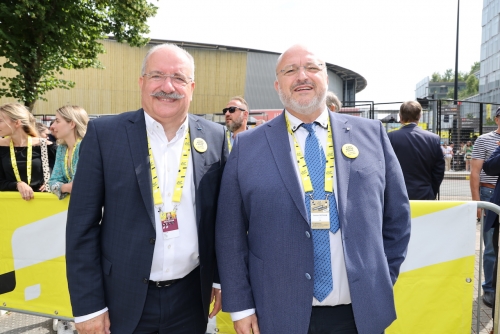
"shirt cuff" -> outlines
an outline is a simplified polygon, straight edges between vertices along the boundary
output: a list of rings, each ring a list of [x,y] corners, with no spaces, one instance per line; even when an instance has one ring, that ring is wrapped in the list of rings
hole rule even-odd
[[[75,317],[74,320],[75,323],[80,323],[86,321],[87,321],[100,315],[108,311],[108,309],[106,306],[105,308],[101,310],[87,315]]]
[[[221,285],[218,283],[213,283],[213,288],[216,288],[220,290],[221,289]]]
[[[231,318],[233,322],[236,321],[237,321],[252,315],[255,314],[255,310],[253,307],[252,309],[248,309],[243,311],[235,312],[230,313]]]

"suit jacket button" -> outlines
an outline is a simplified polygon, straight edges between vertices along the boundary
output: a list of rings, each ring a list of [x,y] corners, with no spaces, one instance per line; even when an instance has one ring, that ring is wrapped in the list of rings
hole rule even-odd
[[[308,273],[306,273],[305,276],[309,281],[311,278],[310,274]]]
[[[307,230],[305,233],[305,234],[307,238],[310,238],[310,234]]]
[[[147,278],[143,278],[143,282],[144,284],[148,284],[149,283],[149,279]]]
[[[150,238],[149,240],[150,244],[155,244],[155,238]]]

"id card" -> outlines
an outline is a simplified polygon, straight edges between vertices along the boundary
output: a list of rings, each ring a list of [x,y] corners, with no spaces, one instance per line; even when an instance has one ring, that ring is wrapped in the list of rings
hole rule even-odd
[[[311,229],[330,229],[330,219],[329,200],[310,200],[311,214]]]
[[[165,212],[161,211],[160,213],[160,217],[164,239],[168,239],[175,238],[179,236],[178,222],[177,219],[176,212]]]

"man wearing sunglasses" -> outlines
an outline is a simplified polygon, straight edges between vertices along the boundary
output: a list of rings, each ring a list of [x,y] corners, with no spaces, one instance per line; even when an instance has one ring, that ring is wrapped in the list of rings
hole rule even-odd
[[[238,135],[222,179],[216,225],[216,251],[223,295],[223,311],[230,312],[237,334],[261,333],[356,334],[380,334],[396,319],[393,292],[393,287],[406,254],[410,233],[410,208],[402,172],[384,129],[379,121],[330,112],[326,105],[328,78],[325,62],[304,46],[297,45],[290,48],[277,59],[275,88],[285,108],[280,116],[253,130]]]
[[[240,96],[236,96],[231,99],[223,110],[222,110],[225,116],[225,123],[226,123],[229,151],[231,151],[234,140],[237,134],[246,130],[247,130],[247,124],[249,112],[249,107],[247,102]]]

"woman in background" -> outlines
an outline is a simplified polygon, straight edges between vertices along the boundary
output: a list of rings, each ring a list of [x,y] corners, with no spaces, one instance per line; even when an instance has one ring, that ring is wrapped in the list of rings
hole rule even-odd
[[[0,139],[0,191],[18,191],[23,199],[28,201],[34,198],[34,192],[45,191],[46,189],[42,159],[42,152],[41,143],[47,144],[47,153],[45,157],[48,159],[48,163],[54,162],[55,154],[55,146],[50,142],[44,142],[44,138],[39,138],[35,126],[35,119],[25,106],[18,103],[9,103],[0,106],[0,137],[5,137]],[[45,170],[47,176],[50,170]]]
[[[55,121],[51,127],[53,133],[57,139],[58,145],[55,165],[51,176],[49,182],[50,191],[62,199],[72,192],[72,182],[77,169],[80,143],[86,132],[87,126],[89,119],[85,110],[78,106],[65,106],[60,108],[56,112],[56,117]]]
[[[464,147],[464,158],[466,165],[466,171],[470,172],[470,166],[472,158],[472,156],[473,146],[471,141],[467,141],[466,145]]]

